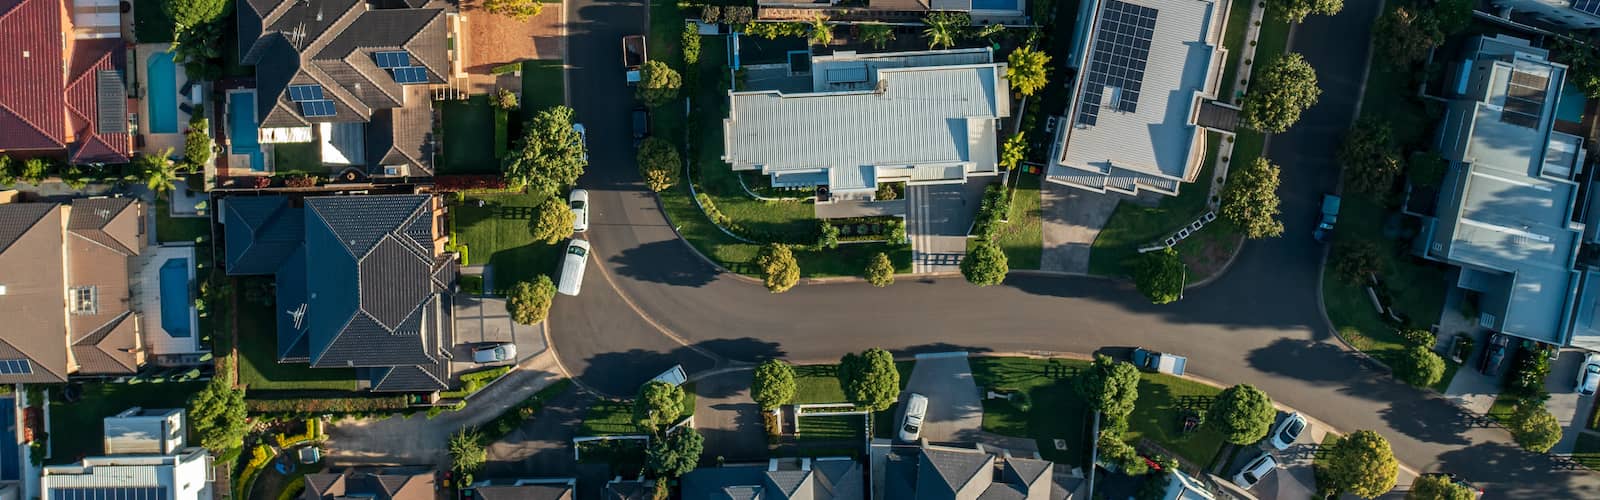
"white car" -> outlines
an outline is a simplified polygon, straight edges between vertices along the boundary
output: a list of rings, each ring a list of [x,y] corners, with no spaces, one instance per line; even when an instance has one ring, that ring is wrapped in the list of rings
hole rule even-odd
[[[1307,426],[1307,420],[1298,413],[1293,413],[1286,418],[1275,428],[1271,434],[1271,443],[1273,448],[1277,450],[1284,450],[1296,441]]]
[[[928,404],[928,398],[918,393],[911,393],[907,397],[903,423],[898,438],[903,441],[917,441],[920,435],[920,430],[925,417]]]
[[[1600,385],[1600,355],[1593,353],[1589,353],[1586,357],[1584,362],[1579,372],[1576,389],[1580,396],[1591,396],[1595,394]]]
[[[582,233],[586,231],[588,224],[588,201],[589,199],[587,191],[583,189],[575,189],[570,193],[569,200],[569,208],[575,217],[574,222],[574,232]]]
[[[474,363],[484,364],[511,361],[515,359],[517,352],[515,344],[507,343],[497,343],[479,347],[473,350],[472,354]]]
[[[582,157],[585,163],[588,163],[587,149],[586,129],[581,123],[573,123],[573,129],[578,135],[580,139],[580,144],[582,148]]]
[[[1251,461],[1238,474],[1233,477],[1233,481],[1237,486],[1248,490],[1274,471],[1278,465],[1274,457],[1269,453],[1263,453],[1262,455]]]

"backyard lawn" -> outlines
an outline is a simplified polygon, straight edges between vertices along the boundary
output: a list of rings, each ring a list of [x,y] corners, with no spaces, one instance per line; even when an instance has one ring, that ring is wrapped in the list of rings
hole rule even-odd
[[[861,439],[865,431],[864,426],[864,415],[840,415],[838,416],[806,416],[798,419],[797,439],[801,441],[815,441]]]
[[[329,170],[322,165],[320,144],[316,142],[306,143],[283,143],[271,145],[273,157],[273,171],[277,174],[293,174],[298,173],[327,176]]]
[[[606,436],[639,434],[643,431],[633,423],[633,403],[629,401],[613,401],[601,399],[593,403],[585,414],[581,427],[577,433],[579,437],[588,436]]]
[[[1580,432],[1577,437],[1574,449],[1571,455],[1572,459],[1585,467],[1595,470],[1600,470],[1600,435],[1587,432]]]
[[[80,396],[76,402],[68,403],[61,398],[60,386],[51,386],[49,442],[52,452],[51,465],[72,462],[84,456],[103,455],[103,419],[134,406],[149,408],[185,408],[189,396],[201,390],[206,382],[147,382],[143,383],[82,383]]]
[[[311,368],[305,363],[278,363],[275,307],[252,301],[240,296],[236,301],[238,308],[237,336],[240,363],[238,369],[239,383],[253,390],[323,390],[352,391],[356,389],[355,373],[354,369],[336,368]],[[271,280],[270,277],[239,278],[236,285],[243,290],[251,280]]]
[[[1197,382],[1162,374],[1142,373],[1139,388],[1139,393],[1135,408],[1129,419],[1129,430],[1125,436],[1125,441],[1136,445],[1141,438],[1148,439],[1188,461],[1201,467],[1207,466],[1222,448],[1224,436],[1219,432],[1204,426],[1188,435],[1181,434],[1181,419],[1185,409],[1203,412],[1220,390],[1214,387]]]
[[[838,365],[834,364],[825,365],[794,365],[796,392],[793,403],[800,404],[844,403],[848,401],[837,377]],[[895,363],[900,380],[900,389],[905,389],[915,362],[909,361],[900,361]]]
[[[554,274],[564,243],[549,245],[535,241],[532,234],[535,210],[545,197],[542,193],[469,194],[462,204],[451,208],[455,244],[468,246],[468,265],[487,264],[491,266],[492,289],[503,290],[520,281],[535,279],[538,274]],[[484,201],[484,206],[478,207],[478,200]]]
[[[161,242],[194,242],[196,238],[210,235],[209,218],[205,217],[170,217],[169,202],[166,198],[158,198],[155,203],[157,239]]]
[[[1042,215],[1040,191],[1040,176],[1013,170],[1012,175],[1018,176],[1016,187],[1012,195],[1011,205],[1008,215],[1008,223],[1002,227],[997,242],[1007,256],[1009,269],[1023,269],[1034,270],[1039,269],[1042,251]]]
[[[1072,466],[1080,466],[1087,462],[1089,445],[1085,439],[1090,432],[1090,415],[1087,408],[1071,387],[1071,376],[1089,363],[1077,360],[1046,360],[1027,358],[1000,358],[983,357],[969,359],[974,379],[980,391],[1008,391],[1027,392],[1032,407],[1026,412],[1010,401],[983,399],[982,430],[997,434],[1034,439],[1044,459]],[[1054,439],[1066,441],[1066,450],[1056,450]]]
[[[498,174],[501,170],[500,161],[495,157],[496,111],[489,103],[488,96],[478,95],[464,101],[444,101],[439,104],[442,120],[442,134],[446,145],[437,168],[440,174]]]
[[[1138,246],[1152,243],[1191,222],[1206,211],[1207,199],[1220,135],[1208,133],[1207,144],[1208,157],[1195,183],[1181,185],[1178,196],[1162,198],[1155,208],[1124,201],[1119,202],[1112,215],[1091,246],[1089,266],[1091,274],[1106,276],[1125,276],[1132,273],[1125,264],[1138,255]],[[1201,231],[1218,231],[1216,227]]]
[[[520,109],[521,121],[525,122],[537,111],[543,108],[565,104],[563,68],[563,60],[529,60],[522,63],[522,100]]]

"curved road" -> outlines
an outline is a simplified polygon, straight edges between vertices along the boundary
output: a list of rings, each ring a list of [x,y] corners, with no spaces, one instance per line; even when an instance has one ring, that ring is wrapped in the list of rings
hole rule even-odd
[[[1549,458],[1520,450],[1503,430],[1485,426],[1444,399],[1384,377],[1332,337],[1321,315],[1317,289],[1322,248],[1308,238],[1320,195],[1338,184],[1332,149],[1353,119],[1366,48],[1342,40],[1365,40],[1379,6],[1376,0],[1349,0],[1341,16],[1311,19],[1296,31],[1296,46],[1318,70],[1325,95],[1292,131],[1276,136],[1269,156],[1284,167],[1282,190],[1286,237],[1249,243],[1226,275],[1175,304],[1154,307],[1125,284],[1101,279],[1012,274],[1001,287],[976,288],[959,279],[902,280],[887,290],[856,283],[800,286],[781,296],[717,270],[677,238],[653,196],[640,186],[633,160],[626,114],[633,104],[620,65],[620,36],[645,32],[647,11],[639,1],[568,0],[568,90],[579,119],[590,130],[591,166],[581,184],[592,192],[590,238],[598,265],[590,266],[582,298],[558,300],[551,314],[552,341],[564,366],[591,387],[614,394],[628,394],[641,382],[677,362],[692,371],[777,355],[796,361],[833,361],[845,352],[877,346],[903,353],[960,349],[976,352],[1044,351],[1089,353],[1107,346],[1139,345],[1188,355],[1192,373],[1224,383],[1253,383],[1280,401],[1346,430],[1375,429],[1388,437],[1402,463],[1425,470],[1455,472],[1485,487],[1491,496],[1517,498],[1600,498],[1600,475],[1564,468]]]

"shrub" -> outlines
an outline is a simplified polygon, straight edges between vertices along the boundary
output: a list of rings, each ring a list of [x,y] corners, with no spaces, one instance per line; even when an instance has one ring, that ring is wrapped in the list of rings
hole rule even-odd
[[[642,385],[634,401],[633,418],[636,425],[654,430],[675,424],[681,415],[685,396],[682,387],[659,381],[652,381]]]
[[[683,27],[680,50],[686,67],[692,68],[698,63],[700,55],[700,36],[698,32],[698,27],[695,23],[689,22],[685,22]]]
[[[1002,283],[1009,270],[1007,258],[998,245],[988,240],[980,240],[961,262],[959,266],[962,274],[970,283],[980,286],[989,286]]]
[[[1525,449],[1538,453],[1545,453],[1562,438],[1562,429],[1556,418],[1548,411],[1542,402],[1536,399],[1520,400],[1511,418],[1509,427],[1517,443]]]
[[[788,245],[774,243],[763,246],[758,255],[756,263],[762,274],[765,286],[773,293],[781,293],[790,289],[797,283],[800,276],[799,265]]]
[[[509,90],[501,88],[497,90],[491,97],[491,105],[496,109],[504,111],[512,111],[519,108],[519,102],[516,94]],[[499,142],[503,144],[504,140]],[[519,65],[521,63],[513,63]]]
[[[508,16],[518,21],[524,21],[542,12],[543,4],[542,0],[484,0],[483,7],[491,12]]]
[[[1395,369],[1397,376],[1408,383],[1418,387],[1430,387],[1441,379],[1445,368],[1443,359],[1431,350],[1429,346],[1419,345],[1413,345],[1404,351],[1403,355]]]
[[[481,192],[504,191],[508,189],[508,184],[503,177],[496,175],[442,175],[434,177],[434,190],[441,192]]]
[[[1138,258],[1134,271],[1134,278],[1137,289],[1155,304],[1166,304],[1178,300],[1181,295],[1184,284],[1186,270],[1176,251],[1170,248],[1159,251],[1149,252]]]
[[[1345,282],[1358,285],[1365,282],[1370,274],[1378,272],[1381,259],[1377,245],[1367,240],[1341,240],[1334,247],[1332,256],[1334,269],[1337,276]]]
[[[895,279],[895,269],[887,254],[882,252],[875,254],[866,269],[865,276],[868,282],[876,287],[885,287],[894,283]]]
[[[735,5],[733,6],[728,6],[723,9],[723,18],[725,22],[732,24],[738,24],[749,23],[753,18],[754,7],[746,5]]]
[[[468,427],[459,430],[450,436],[448,444],[448,451],[451,458],[451,470],[461,474],[471,474],[477,472],[487,460],[487,456],[483,436],[476,428]]]
[[[1333,490],[1348,492],[1364,498],[1375,498],[1393,489],[1397,478],[1398,465],[1388,441],[1374,431],[1360,430],[1342,438],[1327,453],[1327,469],[1324,474]]]
[[[701,7],[701,21],[708,24],[714,24],[718,22],[721,17],[721,7],[717,5],[708,4]]]
[[[1240,384],[1225,389],[1216,397],[1207,413],[1207,424],[1222,433],[1228,442],[1238,445],[1248,445],[1256,443],[1266,436],[1277,414],[1270,398],[1263,392],[1247,384]]]
[[[17,179],[16,162],[10,156],[4,155],[0,155],[0,186],[9,186],[15,183]]]
[[[647,60],[641,69],[640,81],[637,86],[636,97],[647,106],[655,108],[677,99],[679,90],[682,86],[682,78],[680,74],[665,63],[658,60]]]
[[[1515,371],[1505,381],[1507,391],[1514,395],[1525,398],[1539,397],[1543,395],[1545,382],[1551,369],[1550,362],[1547,356],[1535,350],[1521,350],[1518,354],[1518,360]]]
[[[1399,335],[1412,345],[1430,347],[1434,346],[1437,341],[1436,335],[1430,331],[1425,329],[1409,328],[1404,328],[1399,331]]]
[[[828,221],[819,219],[817,220],[818,232],[818,238],[816,246],[820,248],[831,249],[837,248],[839,241],[840,232],[839,227],[834,225]]]
[[[256,176],[251,179],[250,186],[256,189],[261,189],[269,187],[272,181],[272,178],[268,176]]]
[[[547,244],[555,244],[571,236],[574,232],[574,224],[576,216],[562,199],[556,196],[549,196],[536,208],[536,217],[533,227],[533,236],[535,240],[542,241]]]
[[[899,194],[895,188],[895,183],[879,183],[875,193],[875,199],[879,201],[891,201],[898,198]]]
[[[542,321],[547,317],[556,291],[556,287],[548,275],[539,275],[534,282],[524,281],[518,282],[513,288],[506,301],[505,306],[510,317],[519,324],[528,325],[536,324]]]
[[[185,158],[192,165],[198,167],[203,166],[211,160],[212,154],[212,141],[208,131],[209,127],[209,119],[197,117],[190,121],[190,129],[185,136]]]
[[[46,160],[39,158],[29,158],[23,162],[22,168],[18,177],[29,184],[38,185],[48,178],[49,174],[49,165]]]
[[[356,398],[328,398],[324,397],[285,399],[246,399],[246,406],[250,413],[311,415],[311,414],[338,413],[391,412],[406,408],[407,404],[404,396],[384,396],[382,397]]]
[[[777,440],[781,437],[781,427],[778,415],[770,411],[761,411],[763,422],[763,428],[769,440],[769,444],[775,444]]]
[[[676,183],[679,173],[682,169],[682,164],[679,152],[675,146],[669,141],[651,136],[643,141],[636,156],[636,161],[641,175],[650,189],[656,192],[660,192],[670,188]]]
[[[511,74],[522,70],[522,62],[511,62],[513,63],[502,64],[491,68],[491,74],[496,75],[502,75]]]
[[[1008,211],[1010,202],[1008,194],[1003,186],[997,184],[989,186],[986,190],[978,211],[972,232],[982,240],[993,241],[998,235]]]
[[[313,175],[307,175],[297,174],[285,177],[285,186],[292,188],[307,188],[314,187],[321,181],[320,177]]]

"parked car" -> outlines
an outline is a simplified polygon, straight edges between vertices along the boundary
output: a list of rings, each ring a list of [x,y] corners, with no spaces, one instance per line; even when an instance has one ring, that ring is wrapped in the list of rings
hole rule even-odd
[[[1233,477],[1233,481],[1237,486],[1248,490],[1274,471],[1278,465],[1275,458],[1268,451],[1252,460],[1237,474]]]
[[[1184,375],[1187,361],[1185,357],[1172,354],[1152,351],[1139,347],[1133,350],[1131,355],[1133,364],[1139,368],[1146,371],[1164,373],[1180,376]]]
[[[1279,450],[1284,450],[1298,440],[1299,437],[1307,427],[1307,421],[1303,416],[1298,413],[1292,413],[1287,417],[1275,428],[1271,434],[1271,443],[1274,449]]]
[[[647,59],[646,40],[643,35],[630,35],[622,37],[623,59],[626,80],[629,85],[636,85],[641,79],[641,68]]]
[[[899,439],[903,441],[917,441],[920,435],[920,430],[925,417],[928,405],[928,397],[917,393],[912,393],[907,396],[903,423],[899,433]]]
[[[515,360],[517,353],[515,344],[509,343],[495,343],[479,346],[472,351],[473,361],[480,364],[495,363]]]
[[[634,146],[638,148],[642,140],[650,136],[650,117],[649,110],[642,106],[634,108],[632,112],[632,128],[633,132]]]
[[[1490,376],[1499,376],[1502,372],[1505,363],[1509,353],[1510,337],[1495,332],[1490,337],[1479,366],[1481,372]]]
[[[557,292],[565,295],[576,296],[580,293],[590,247],[589,243],[584,239],[573,238],[567,247],[560,271],[557,286]]]
[[[1314,239],[1319,242],[1326,242],[1336,223],[1341,202],[1341,197],[1330,194],[1324,194],[1317,225],[1313,233]]]
[[[582,149],[582,157],[585,162],[588,162],[587,148],[586,128],[580,123],[576,123],[572,125],[574,130],[580,138],[580,146]]]
[[[1576,389],[1580,396],[1591,396],[1595,394],[1600,385],[1600,355],[1593,353],[1588,353],[1578,375]]]
[[[574,232],[582,233],[586,231],[588,224],[588,212],[587,210],[589,197],[587,191],[583,189],[574,189],[569,196],[569,207],[574,216]]]

